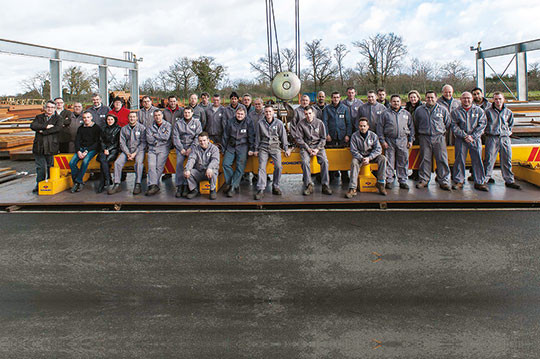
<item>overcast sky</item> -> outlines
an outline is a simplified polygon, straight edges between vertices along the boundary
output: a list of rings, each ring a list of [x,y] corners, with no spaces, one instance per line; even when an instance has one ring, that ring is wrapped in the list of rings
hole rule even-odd
[[[211,56],[227,67],[230,80],[254,78],[249,65],[249,61],[255,61],[266,53],[265,1],[261,0],[131,1],[124,0],[110,1],[27,1],[21,0],[2,3],[0,38],[120,58],[124,51],[131,51],[145,60],[140,64],[140,82],[168,67],[178,57]],[[300,0],[301,36],[302,44],[320,37],[326,46],[331,47],[338,43],[345,43],[352,50],[346,59],[347,66],[353,67],[358,60],[358,53],[351,43],[379,32],[393,32],[403,37],[410,57],[442,63],[458,58],[467,66],[474,70],[474,55],[468,48],[481,40],[484,48],[540,38],[540,1],[525,0],[503,1],[425,1],[389,0],[369,1],[347,0]],[[0,54],[0,94],[12,94],[23,91],[20,81],[39,71],[48,70],[48,60]],[[294,47],[294,0],[274,0],[280,47]],[[489,61],[501,73],[509,58]],[[529,62],[539,61],[540,51],[528,54]],[[113,70],[116,76],[122,76],[122,71]],[[72,63],[63,63],[64,68]]]

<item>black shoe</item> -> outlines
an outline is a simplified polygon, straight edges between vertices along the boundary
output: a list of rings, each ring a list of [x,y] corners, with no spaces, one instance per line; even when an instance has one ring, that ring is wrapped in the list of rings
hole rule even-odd
[[[211,200],[215,200],[217,199],[217,195],[216,190],[211,190],[210,192],[209,199]]]
[[[454,190],[461,189],[459,190],[463,189],[463,183],[456,183],[452,185],[452,189]]]
[[[189,189],[188,185],[181,185],[182,189],[181,196],[183,197],[187,197],[188,193],[190,192]]]
[[[387,194],[387,192],[385,188],[385,184],[381,182],[377,182],[376,185],[376,187],[380,195],[386,196]]]
[[[332,195],[332,191],[329,187],[328,185],[323,184],[322,187],[322,193],[326,195]]]
[[[410,188],[408,184],[406,183],[399,183],[399,188],[408,190]]]
[[[188,192],[185,197],[188,199],[192,199],[195,198],[198,194],[197,188],[193,190]]]
[[[440,188],[443,190],[447,191],[451,191],[451,188],[448,184],[444,183],[440,185]]]
[[[141,193],[142,191],[142,187],[140,183],[136,183],[134,186],[133,193],[133,195],[137,195]]]
[[[467,179],[468,181],[473,182],[474,180],[474,178],[471,174]]]
[[[257,200],[261,200],[264,196],[264,191],[262,190],[258,190],[256,194],[254,195],[254,199]]]
[[[111,195],[117,193],[121,191],[121,187],[120,184],[116,183],[107,191],[108,195]]]
[[[392,189],[393,187],[393,183],[389,182],[387,182],[385,186],[386,189]]]
[[[306,195],[311,195],[313,192],[313,186],[311,183],[307,185],[303,191],[303,195],[308,196]]]
[[[474,188],[481,191],[488,192],[489,190],[487,186],[488,185],[475,183],[474,186]]]
[[[272,190],[272,194],[275,195],[281,196],[282,194],[282,192],[280,188],[278,187],[273,187]]]
[[[38,186],[37,186],[33,188],[32,193],[38,193],[39,191],[39,190]]]
[[[229,197],[233,197],[235,193],[235,188],[231,186],[226,193],[226,196]]]
[[[182,194],[183,186],[179,185],[178,187],[177,185],[177,189],[175,195],[176,198],[180,198],[183,197]]]
[[[515,189],[520,190],[521,188],[522,187],[518,184],[514,182],[510,183],[505,183],[505,185],[506,187]]]
[[[163,174],[161,180],[162,181],[164,181],[168,179],[172,178],[172,174]]]
[[[428,183],[426,182],[420,182],[416,184],[416,188],[420,189],[422,188],[426,188],[428,187]]]
[[[230,185],[225,183],[222,187],[222,193],[224,193],[228,192],[231,187]]]
[[[487,183],[492,184],[496,183],[494,182],[496,181],[492,178],[489,178],[488,182],[487,180]]]
[[[98,193],[102,193],[104,191],[104,187],[105,187],[103,182],[101,181],[100,181],[97,187],[96,192]]]
[[[76,182],[71,189],[71,193],[79,192],[79,188],[80,184]]]
[[[156,185],[150,185],[150,186],[145,195],[148,196],[152,196],[160,192],[160,188]]]

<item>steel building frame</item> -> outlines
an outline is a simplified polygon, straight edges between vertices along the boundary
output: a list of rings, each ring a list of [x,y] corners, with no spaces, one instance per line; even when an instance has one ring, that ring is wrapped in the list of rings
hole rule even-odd
[[[528,101],[527,61],[527,52],[529,51],[540,50],[540,39],[523,42],[487,49],[481,49],[480,42],[477,48],[471,47],[472,51],[476,50],[476,70],[477,86],[485,92],[485,66],[486,64],[494,71],[501,82],[505,85],[506,89],[513,93],[504,82],[499,74],[487,63],[486,59],[506,55],[514,55],[510,62],[503,73],[507,70],[514,59],[516,60],[516,67],[517,99],[521,101]]]
[[[50,92],[51,99],[62,96],[62,91],[61,87],[62,79],[62,61],[65,61],[97,65],[99,69],[99,92],[104,103],[108,105],[109,96],[108,91],[108,68],[111,67],[123,68],[129,70],[129,78],[131,94],[131,109],[138,109],[139,105],[138,64],[138,59],[131,53],[125,53],[127,58],[126,60],[101,56],[32,44],[9,40],[4,39],[0,39],[0,53],[4,53],[49,59],[50,63],[51,93]]]

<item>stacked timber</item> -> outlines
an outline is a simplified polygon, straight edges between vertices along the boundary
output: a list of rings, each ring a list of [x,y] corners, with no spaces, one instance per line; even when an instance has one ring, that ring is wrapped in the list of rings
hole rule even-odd
[[[34,139],[34,135],[24,134],[0,134],[0,158],[9,158],[12,160],[29,160],[33,159],[32,150],[32,144]]]

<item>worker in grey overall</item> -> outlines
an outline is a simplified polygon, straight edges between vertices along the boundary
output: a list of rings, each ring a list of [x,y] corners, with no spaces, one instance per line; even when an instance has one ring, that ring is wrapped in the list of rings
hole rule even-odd
[[[170,123],[164,120],[162,111],[157,108],[154,112],[154,122],[150,127],[146,128],[146,139],[148,146],[148,154],[147,158],[148,166],[148,188],[146,194],[148,196],[157,194],[160,190],[158,185],[159,179],[164,169],[171,147],[171,143],[172,127]]]
[[[442,91],[441,96],[437,101],[440,106],[445,107],[450,114],[455,109],[459,108],[460,104],[460,99],[453,99],[454,90],[452,86],[447,84],[442,87]],[[447,131],[446,136],[446,145],[454,145],[454,136],[452,131]]]
[[[210,141],[213,143],[223,152],[222,140],[223,132],[226,122],[225,107],[221,105],[221,99],[219,94],[214,94],[212,100],[212,105],[206,111],[207,122],[204,130],[208,133]]]
[[[313,193],[313,184],[311,174],[310,162],[312,156],[316,156],[317,160],[321,167],[321,172],[322,194],[331,195],[332,191],[329,186],[329,181],[328,162],[325,150],[326,136],[326,129],[323,122],[315,117],[315,110],[310,106],[304,109],[305,118],[297,122],[293,136],[300,149],[301,161],[302,161],[303,183],[304,184],[303,195],[309,195]]]
[[[106,192],[110,195],[121,191],[122,170],[127,161],[135,161],[134,169],[135,171],[135,183],[133,191],[134,196],[142,192],[141,185],[143,171],[146,141],[145,127],[138,120],[137,112],[131,112],[128,116],[128,125],[124,126],[120,133],[120,139],[119,143],[121,152],[116,160],[114,164],[114,185]]]
[[[426,92],[425,104],[416,109],[414,115],[414,122],[418,127],[417,132],[419,136],[420,154],[419,176],[420,182],[415,186],[418,188],[423,188],[427,187],[431,177],[432,163],[433,156],[435,157],[436,165],[436,179],[441,189],[450,191],[450,171],[448,163],[448,158],[445,135],[451,123],[450,116],[446,108],[440,105],[436,101],[436,93],[433,91]]]
[[[369,127],[371,131],[376,132],[377,130],[377,125],[382,115],[387,109],[384,105],[378,102],[376,92],[370,89],[367,94],[367,102],[360,106],[358,113],[358,118],[363,117],[368,118]],[[353,131],[358,131],[358,121],[353,121]]]
[[[390,108],[383,113],[377,126],[377,134],[382,146],[385,151],[385,157],[387,158],[386,179],[386,188],[391,189],[395,180],[395,174],[397,173],[399,187],[403,189],[410,189],[406,182],[408,178],[408,159],[409,155],[408,150],[412,145],[415,131],[412,116],[407,110],[401,108],[401,98],[397,95],[391,95]]]
[[[175,179],[177,190],[175,195],[177,198],[186,197],[189,191],[188,190],[187,182],[183,175],[184,171],[184,163],[192,150],[193,146],[197,144],[198,140],[198,136],[202,131],[202,127],[201,122],[197,119],[193,118],[193,111],[191,107],[186,107],[184,110],[182,119],[177,120],[173,127],[172,137],[174,146],[176,150],[176,175]]]
[[[184,171],[184,176],[187,180],[189,189],[189,193],[185,197],[192,200],[198,193],[199,183],[203,180],[208,180],[210,184],[210,199],[213,200],[217,199],[216,189],[220,160],[220,152],[217,146],[213,144],[209,141],[208,133],[203,132],[198,135],[198,144],[193,146],[188,158]]]
[[[474,188],[481,191],[488,191],[488,187],[485,184],[485,176],[484,167],[482,161],[482,146],[481,137],[486,126],[486,118],[483,110],[478,106],[472,104],[473,99],[471,92],[463,92],[461,98],[461,106],[451,112],[451,127],[455,140],[455,159],[452,171],[453,189],[462,189],[465,179],[465,163],[468,152],[472,162],[472,170],[474,181]]]
[[[498,152],[499,152],[501,172],[507,188],[521,189],[520,185],[516,184],[512,170],[512,150],[510,137],[514,123],[513,113],[505,106],[505,100],[504,95],[500,92],[495,92],[493,98],[493,105],[486,110],[487,125],[485,131],[486,137],[484,166],[488,183],[495,183],[492,174]]]
[[[386,195],[385,185],[386,167],[386,158],[382,153],[382,149],[379,138],[374,132],[369,130],[369,123],[367,118],[361,117],[358,122],[359,130],[354,133],[351,138],[350,150],[352,155],[351,170],[351,180],[349,185],[349,189],[345,197],[349,199],[357,195],[358,178],[361,167],[373,163],[377,163],[378,167],[376,188],[381,195]]]
[[[253,155],[255,143],[255,135],[252,120],[246,116],[245,106],[238,105],[235,114],[235,118],[227,122],[226,126],[223,133],[223,139],[222,141],[224,148],[223,168],[225,179],[224,191],[228,197],[232,197],[237,189],[239,189],[240,181],[244,172],[248,156]],[[236,167],[233,171],[233,163],[236,163]]]
[[[346,92],[347,94],[347,98],[341,102],[349,107],[350,113],[351,122],[353,127],[352,132],[356,131],[353,125],[357,124],[359,117],[359,113],[360,107],[364,104],[361,100],[356,98],[356,90],[352,87],[348,87]]]
[[[279,186],[282,171],[281,150],[283,148],[286,157],[290,157],[290,151],[288,147],[287,133],[284,125],[281,120],[274,118],[274,109],[272,105],[267,105],[264,109],[265,119],[258,122],[255,132],[255,150],[254,155],[259,157],[259,166],[257,188],[257,192],[254,198],[258,200],[262,199],[267,185],[267,177],[266,168],[269,157],[272,159],[274,166],[272,190],[272,194],[281,196],[282,192]]]
[[[153,107],[151,98],[146,95],[142,97],[142,105],[143,105],[137,113],[138,117],[138,121],[145,126],[146,130],[147,129],[153,125],[154,121],[154,111],[158,109],[154,105]]]

